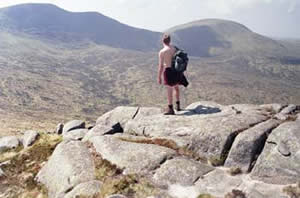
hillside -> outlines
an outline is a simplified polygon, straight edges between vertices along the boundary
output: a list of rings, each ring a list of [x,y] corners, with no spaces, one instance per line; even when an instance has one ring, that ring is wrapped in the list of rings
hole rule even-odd
[[[96,117],[114,107],[122,105],[135,106],[147,106],[166,107],[165,88],[156,83],[157,67],[157,52],[150,52],[156,45],[148,44],[153,47],[138,51],[135,44],[118,48],[108,38],[107,43],[96,38],[89,36],[100,30],[94,32],[88,28],[80,29],[86,33],[78,32],[77,22],[71,25],[69,30],[65,24],[70,24],[77,17],[84,21],[86,16],[91,14],[96,17],[96,22],[86,23],[92,28],[103,20],[110,24],[114,23],[123,30],[127,28],[134,32],[140,32],[135,29],[118,23],[99,14],[93,13],[70,13],[50,5],[38,4],[31,4],[1,9],[0,24],[6,24],[0,28],[0,125],[0,136],[10,133],[18,133],[26,129],[49,130],[54,129],[56,124],[67,120],[84,118],[92,125]],[[234,48],[224,49],[224,54],[217,56],[191,57],[187,73],[191,85],[186,89],[182,90],[182,102],[183,106],[197,100],[213,100],[222,104],[247,103],[257,104],[270,103],[291,103],[298,104],[300,100],[300,62],[287,60],[297,60],[298,54],[296,45],[285,42],[278,44],[289,50],[287,55],[275,56],[278,42],[265,38],[274,48],[274,52],[270,49],[270,55],[263,53],[257,53],[250,50],[233,53]],[[232,35],[232,39],[239,39],[235,35],[252,35],[251,31],[241,25],[229,22],[222,28],[214,26],[215,21],[207,23],[207,27],[220,35],[225,35],[227,27],[233,26],[227,35]],[[74,41],[74,37],[69,35],[69,32],[82,38]],[[140,36],[151,42],[146,35],[153,33],[140,34]],[[200,36],[197,41],[202,42],[206,41],[206,37]],[[189,40],[189,35],[185,35],[181,40]],[[42,10],[49,18],[41,17]],[[16,17],[20,10],[24,17]],[[62,20],[57,20],[54,16],[63,16]],[[61,35],[68,35],[66,39],[61,40]],[[139,38],[136,44],[143,44]],[[110,26],[104,31],[110,31]],[[214,42],[208,42],[212,47]],[[234,42],[237,47],[240,42]],[[28,12],[32,8],[35,12]],[[160,42],[157,37],[155,43]],[[53,31],[58,35],[52,35]],[[12,20],[9,24],[7,19]],[[240,49],[244,48],[241,43]],[[122,38],[123,34],[117,37]]]
[[[232,21],[217,19],[205,19],[177,26],[166,31],[173,35],[175,44],[187,50],[191,55],[196,56],[205,57],[236,54],[236,53],[240,53],[256,55],[264,54],[266,56],[284,55],[287,51],[283,45],[276,41],[253,32],[243,25]]]
[[[90,40],[98,44],[102,44],[117,48],[131,49],[144,51],[155,50],[158,48],[158,42],[161,33],[153,32],[146,30],[134,28],[120,23],[115,20],[95,12],[85,12],[79,13],[69,12],[51,4],[23,4],[0,9],[0,29],[6,30],[19,33],[20,32],[29,34],[34,36],[38,39],[44,39],[57,40],[63,42],[74,42]]]

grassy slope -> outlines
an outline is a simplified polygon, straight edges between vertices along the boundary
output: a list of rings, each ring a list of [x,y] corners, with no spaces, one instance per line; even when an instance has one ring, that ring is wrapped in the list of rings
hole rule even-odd
[[[0,37],[0,120],[0,136],[13,133],[17,133],[26,129],[50,130],[55,128],[57,123],[75,119],[81,119],[88,120],[92,124],[97,117],[116,106],[127,105],[158,106],[163,107],[166,101],[164,88],[156,84],[157,58],[157,53],[147,53],[111,48],[90,43],[80,43],[75,46],[47,41],[39,41],[29,37],[1,32]],[[285,65],[275,60],[258,55],[233,55],[221,58],[192,58],[189,67],[187,75],[191,83],[188,89],[182,91],[182,103],[186,105],[198,100],[213,100],[217,102],[226,104],[237,103],[297,103],[300,99],[300,65]]]

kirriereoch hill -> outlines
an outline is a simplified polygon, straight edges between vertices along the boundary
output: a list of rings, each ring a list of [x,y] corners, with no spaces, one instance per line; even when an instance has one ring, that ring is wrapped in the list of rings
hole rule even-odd
[[[70,12],[49,4],[23,4],[0,9],[0,136],[10,133],[17,133],[26,129],[48,130],[54,127],[56,123],[72,119],[85,119],[93,123],[96,117],[113,108],[121,105],[132,106],[148,106],[165,107],[165,89],[156,83],[157,67],[157,52],[160,47],[160,40],[162,33],[135,28],[118,22],[99,13],[91,12],[80,13]],[[275,40],[253,32],[243,25],[235,22],[217,19],[207,19],[193,22],[175,27],[167,30],[172,36],[175,45],[184,49],[190,54],[190,63],[186,74],[190,82],[190,86],[182,92],[182,104],[186,105],[198,100],[209,100],[224,104],[246,103],[259,104],[267,103],[296,104],[300,102],[300,46],[299,41],[287,40]]]

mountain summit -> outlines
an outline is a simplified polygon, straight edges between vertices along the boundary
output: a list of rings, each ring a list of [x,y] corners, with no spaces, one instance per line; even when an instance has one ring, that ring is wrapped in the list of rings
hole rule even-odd
[[[212,56],[225,54],[240,53],[276,53],[280,52],[281,53],[285,50],[279,43],[269,38],[265,37],[253,32],[249,29],[243,25],[232,21],[217,19],[205,19],[177,26],[167,30],[173,37],[175,43],[188,51],[191,55],[198,56]]]

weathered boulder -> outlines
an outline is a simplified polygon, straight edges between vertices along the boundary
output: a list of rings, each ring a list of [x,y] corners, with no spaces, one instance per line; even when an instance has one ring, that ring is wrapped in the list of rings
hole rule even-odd
[[[235,111],[231,107],[218,107],[222,110],[221,112],[205,114],[190,114],[187,116],[184,112],[182,115],[174,116],[154,115],[143,117],[137,120],[132,120],[128,121],[123,132],[130,134],[151,137],[162,137],[166,138],[170,137],[177,142],[176,139],[185,139],[185,142],[189,142],[189,149],[197,153],[201,156],[221,158],[229,149],[236,135],[242,131],[247,129],[254,125],[264,121],[268,118],[266,110],[257,107],[239,105],[235,107]],[[236,114],[236,111],[240,111],[241,113]],[[198,103],[199,106],[202,103]]]
[[[275,119],[283,121],[287,121],[285,120],[289,119],[289,115],[288,114],[278,113],[274,115],[274,119]]]
[[[0,166],[0,180],[1,178],[1,177],[5,176],[5,174],[1,168]]]
[[[297,120],[300,120],[300,113],[298,113],[297,116]]]
[[[72,130],[79,129],[84,129],[85,127],[85,122],[80,120],[74,120],[70,121],[64,125],[63,130],[63,134],[64,134]]]
[[[129,107],[119,106],[121,107],[117,107],[111,111],[108,112],[103,115],[97,119],[96,125],[102,125],[111,127],[115,128],[119,127],[121,129],[127,121],[133,119],[136,115],[138,111],[139,107]]]
[[[299,182],[300,174],[300,124],[299,120],[294,122],[287,122],[282,124],[272,132],[270,136],[268,137],[267,142],[262,153],[259,157],[253,170],[251,176],[254,179],[260,180],[267,183],[280,184],[287,184]]]
[[[88,131],[86,135],[84,136],[83,141],[87,141],[93,137],[96,136],[110,135],[111,134],[117,133],[117,130],[113,128],[110,126],[99,124],[97,125]]]
[[[23,136],[22,141],[23,145],[25,148],[32,145],[37,139],[39,135],[39,133],[35,131],[26,131]]]
[[[117,107],[111,111],[106,113],[97,119],[96,125],[105,126],[107,126],[112,128],[115,129],[109,133],[119,132],[123,132],[126,123],[131,120],[137,120],[146,116],[161,114],[161,109],[159,108],[145,107],[126,107],[120,106],[122,107]]]
[[[262,115],[269,114],[274,114],[271,109],[267,106],[263,106],[251,104],[233,104],[235,105],[230,105],[228,106],[235,110],[235,112],[239,114],[239,113],[258,114],[264,114]]]
[[[48,190],[50,198],[63,195],[72,189],[79,184],[91,181],[95,179],[95,175],[94,170],[95,169],[92,157],[86,145],[79,141],[64,141],[57,146],[49,160],[46,164],[40,171],[36,177],[37,181],[40,182],[46,186]]]
[[[277,151],[282,154],[282,155],[287,157],[291,155],[290,149],[289,148],[285,142],[281,141],[280,141],[277,146]]]
[[[283,187],[282,185],[277,185],[267,184],[262,182],[249,179],[250,178],[246,176],[243,178],[243,182],[238,188],[245,193],[247,198],[288,198],[288,196],[282,191]]]
[[[64,124],[63,123],[59,123],[56,127],[55,133],[58,134],[62,134],[63,132]]]
[[[128,198],[126,196],[119,194],[113,194],[115,195],[111,195],[105,198]]]
[[[89,130],[87,129],[77,129],[73,130],[63,134],[63,139],[66,140],[82,140],[86,134],[87,134]]]
[[[182,158],[175,158],[170,160],[169,160],[162,164],[159,169],[157,169],[153,177],[154,182],[158,184],[159,185],[167,186],[173,184],[179,184],[183,186],[190,186],[192,185],[202,176],[213,170],[214,170],[214,168],[200,162],[195,161],[193,160]]]
[[[136,115],[134,118],[134,120],[140,119],[147,116],[156,115],[162,114],[162,110],[161,108],[149,107],[139,107]]]
[[[253,190],[249,193],[248,194],[247,198],[268,198],[266,196],[256,190]]]
[[[231,176],[224,171],[219,169],[215,169],[215,170],[207,174],[202,178],[201,178],[197,181],[195,185],[196,187],[199,191],[200,192],[204,194],[205,193],[213,195],[217,197],[222,197],[229,192],[230,192],[234,189],[238,189],[238,188],[243,182],[241,176]]]
[[[265,109],[266,109],[271,112],[278,113],[285,107],[285,105],[279,104],[264,104],[259,106]]]
[[[8,161],[5,161],[1,163],[0,164],[0,168],[7,165],[11,164],[11,160],[6,160]]]
[[[198,196],[191,196],[191,195],[196,193],[192,191],[195,191],[199,194],[210,194],[216,197],[228,197],[224,196],[234,190],[238,190],[243,192],[247,197],[258,198],[287,198],[282,191],[283,186],[264,183],[260,181],[253,180],[246,174],[242,174],[231,176],[226,169],[222,168],[217,168],[210,172],[199,178],[199,179],[194,186],[187,187],[182,189],[181,191],[186,191],[191,193],[190,195],[185,197],[196,197]]]
[[[261,152],[264,146],[266,140],[270,132],[280,124],[280,121],[273,119],[261,123],[249,129],[244,131],[237,136],[232,146],[227,158],[225,162],[225,166],[230,167],[238,167],[245,172],[250,171],[252,163],[256,160],[256,156]]]
[[[164,147],[151,144],[143,144],[123,141],[115,137],[111,136],[97,136],[90,139],[96,149],[97,152],[105,159],[116,165],[120,168],[124,168],[124,174],[131,173],[142,173],[140,174],[148,173],[157,168],[162,163],[167,159],[174,155],[175,151]]]
[[[76,198],[81,196],[86,197],[91,197],[96,196],[99,192],[100,194],[100,190],[102,183],[100,181],[94,180],[93,181],[85,182],[87,183],[82,183],[76,186],[73,190],[66,194],[63,198]]]
[[[207,198],[213,198],[209,196],[203,196],[202,192],[198,192],[200,191],[194,186],[182,186],[178,184],[173,184],[168,187],[168,194],[173,198]],[[158,197],[161,198],[165,198],[163,197]],[[201,193],[201,197],[200,195]]]
[[[4,151],[8,149],[13,149],[19,146],[20,142],[18,137],[14,136],[8,136],[0,138],[0,152]]]
[[[297,109],[297,106],[293,104],[291,104],[289,105],[283,109],[282,110],[280,113],[283,114],[290,114]]]

